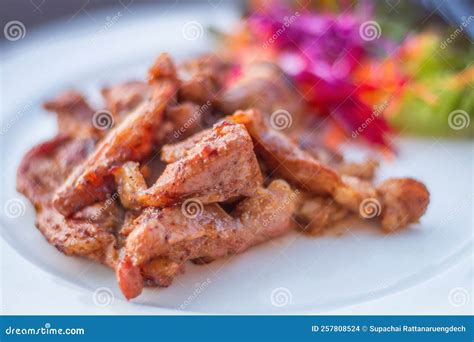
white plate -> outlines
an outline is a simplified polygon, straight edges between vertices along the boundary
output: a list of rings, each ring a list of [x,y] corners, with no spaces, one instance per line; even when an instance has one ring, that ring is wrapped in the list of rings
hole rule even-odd
[[[133,302],[169,309],[182,309],[188,312],[217,313],[298,313],[320,311],[366,301],[408,288],[445,270],[469,254],[472,248],[472,144],[467,141],[454,141],[434,139],[406,139],[399,141],[400,155],[397,160],[382,166],[380,178],[391,176],[412,176],[425,181],[433,199],[420,224],[398,234],[384,235],[374,227],[345,226],[341,236],[310,238],[294,233],[254,248],[240,255],[203,266],[189,265],[184,275],[177,277],[172,286],[166,289],[148,289]],[[93,25],[85,19],[76,19],[72,22],[54,27],[27,39],[8,52],[2,66],[3,77],[2,98],[2,171],[1,212],[2,236],[19,253],[38,266],[61,278],[91,291],[106,287],[121,299],[112,270],[88,261],[64,256],[47,243],[34,226],[34,210],[24,198],[15,191],[15,175],[20,159],[30,147],[56,134],[54,118],[40,110],[40,103],[66,87],[80,88],[97,100],[100,86],[131,77],[140,78],[157,53],[165,49],[179,58],[193,55],[211,45],[205,34],[197,40],[183,40],[182,28],[188,21],[197,21],[204,27],[215,20],[226,28],[236,18],[220,6],[179,13],[136,9],[131,13],[125,12],[115,24],[105,32],[99,31],[104,23],[99,20]],[[25,206],[21,216],[13,218],[4,208],[19,199]],[[113,16],[116,11],[103,12],[103,18]]]

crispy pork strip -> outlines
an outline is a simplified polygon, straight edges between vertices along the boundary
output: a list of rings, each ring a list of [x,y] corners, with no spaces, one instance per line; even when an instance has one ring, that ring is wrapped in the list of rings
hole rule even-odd
[[[181,262],[174,261],[166,258],[157,258],[152,260],[141,266],[141,274],[145,285],[154,286],[166,287],[170,286],[174,278],[179,274],[184,273],[185,268],[185,264]]]
[[[42,207],[46,203],[50,202],[56,188],[60,186],[64,181],[69,173],[93,151],[95,146],[94,139],[74,139],[70,137],[59,135],[51,139],[35,146],[24,156],[17,170],[17,190],[30,199],[30,200],[37,209]]]
[[[150,206],[159,207],[167,206],[181,202],[191,197],[195,200],[205,204],[219,202],[238,196],[252,196],[263,181],[254,151],[252,141],[245,128],[241,125],[224,121],[217,124],[197,141],[185,156],[174,162],[167,165],[163,173],[152,187],[147,188],[144,178],[139,169],[138,163],[128,162],[114,172],[122,204],[127,208],[134,209]]]
[[[105,137],[100,143],[93,154],[79,167],[71,174],[55,195],[54,204],[58,211],[67,216],[88,205],[104,199],[112,192],[115,186],[111,172],[113,168],[121,166],[126,161],[141,161],[151,153],[155,139],[154,134],[161,121],[165,109],[169,101],[174,95],[175,87],[171,84],[165,82],[155,89],[153,99],[141,105]]]
[[[356,162],[346,161],[343,156],[336,151],[332,151],[322,146],[305,146],[301,148],[309,153],[317,160],[321,163],[331,167],[343,176],[350,176],[369,181],[374,179],[376,172],[379,167],[379,162],[373,158],[370,157],[362,162]]]
[[[94,139],[74,139],[63,136],[57,136],[51,140],[36,146],[26,154],[22,160],[17,173],[17,190],[27,196],[34,205],[37,212],[36,225],[47,240],[59,250],[68,255],[81,256],[101,262],[114,268],[117,257],[115,247],[115,238],[113,231],[120,223],[122,213],[116,201],[98,203],[94,206],[88,207],[68,218],[60,214],[51,204],[52,195],[55,189],[59,186],[74,167],[87,157],[94,147]]]
[[[176,207],[169,207],[161,209],[153,208],[148,208],[135,220],[136,227],[127,238],[125,249],[126,254],[118,264],[116,273],[120,287],[127,299],[134,298],[140,294],[141,288],[136,285],[142,283],[142,273],[139,269],[151,260],[158,258],[163,258],[174,261],[180,264],[187,260],[198,259],[205,259],[210,260],[243,252],[250,247],[284,234],[292,228],[291,216],[295,208],[296,195],[285,181],[275,180],[266,189],[260,188],[254,196],[240,202],[230,216],[217,204],[204,205],[194,216],[186,212],[186,208]]]
[[[161,154],[161,158],[164,162],[169,163],[174,163],[180,159],[185,158],[194,147],[199,143],[209,143],[212,136],[212,129],[207,129],[201,131],[182,141],[174,144],[167,144],[162,147]]]
[[[135,108],[146,99],[150,98],[152,87],[145,82],[139,81],[129,81],[126,82],[103,88],[101,92],[106,104],[107,109],[114,115],[114,119],[118,122],[127,114]]]
[[[330,195],[335,193],[340,189],[344,187],[344,183],[336,171],[324,165],[316,160],[310,155],[302,150],[282,133],[272,129],[267,125],[259,110],[248,110],[246,111],[238,111],[227,119],[244,125],[255,142],[257,151],[263,158],[270,168],[274,170],[284,178],[295,182],[300,186],[316,194],[323,195]],[[358,204],[353,205],[356,209]]]
[[[105,133],[93,126],[93,116],[95,112],[86,100],[83,95],[76,91],[71,90],[64,93],[44,104],[44,108],[49,111],[57,113],[58,133],[59,135],[79,138],[86,138],[93,137],[97,139]]]
[[[349,211],[335,202],[333,198],[316,196],[306,193],[305,193],[299,196],[297,207],[294,216],[299,225],[300,230],[306,233],[315,234],[322,232],[326,228],[332,226],[345,218],[349,215]]]
[[[173,128],[172,136],[169,137],[169,140],[174,141],[182,140],[196,133],[202,129],[203,125],[203,116],[207,114],[208,106],[199,106],[194,103],[188,101],[188,102],[179,103],[173,106],[169,106],[166,112],[166,119],[172,124]]]
[[[304,108],[304,101],[302,97],[296,93],[295,88],[291,83],[290,79],[279,67],[272,63],[260,61],[256,61],[242,66],[241,76],[231,83],[219,94],[216,106],[224,113],[232,113],[238,110],[242,110],[256,108],[268,115],[277,110],[285,110],[291,113],[293,121],[292,128],[298,127],[298,119]]]
[[[266,123],[258,110],[249,110],[247,111],[239,111],[226,119],[239,123],[244,124],[255,142],[257,151],[263,158],[270,168],[274,170],[285,179],[295,183],[313,194],[333,197],[338,204],[349,209],[363,218],[368,218],[361,210],[361,205],[364,200],[371,199],[378,201],[382,212],[391,212],[390,217],[395,217],[394,212],[398,213],[399,217],[409,217],[396,226],[387,218],[381,222],[384,230],[391,230],[395,227],[399,229],[407,226],[407,224],[417,222],[419,218],[426,210],[429,200],[429,193],[423,184],[415,180],[408,178],[392,179],[391,186],[384,186],[379,191],[370,183],[355,177],[347,176],[341,176],[333,169],[324,165],[300,149],[283,134],[271,129]],[[406,196],[403,200],[418,207],[409,214],[401,210],[400,201],[402,196]],[[378,196],[380,192],[388,189],[391,195]]]
[[[116,227],[120,225],[122,212],[117,203],[108,204],[104,201],[87,208],[90,212],[86,214],[75,213],[79,216],[66,218],[50,205],[43,207],[37,211],[36,224],[38,228],[51,245],[55,246],[59,251],[67,255],[85,257],[105,264],[110,267],[115,267],[118,257],[116,238],[114,234]]]
[[[204,119],[208,117],[212,109],[212,103],[209,101],[201,105],[195,103],[190,101],[182,101],[184,102],[170,104],[166,110],[164,120],[162,132],[166,142],[180,141],[196,133],[202,128]],[[148,83],[137,81],[132,81],[115,85],[102,89],[102,94],[105,100],[107,109],[113,114],[115,123],[119,122],[142,102],[150,98],[152,88]]]
[[[379,162],[373,158],[369,158],[363,162],[351,162],[343,161],[335,165],[337,172],[342,175],[350,176],[369,181],[373,180],[374,177],[379,166]]]
[[[209,101],[213,102],[215,97],[224,85],[226,75],[229,69],[229,63],[221,59],[217,55],[204,55],[198,58],[194,59],[179,66],[178,71],[178,76],[180,81],[179,98],[180,102],[190,101],[200,105]]]

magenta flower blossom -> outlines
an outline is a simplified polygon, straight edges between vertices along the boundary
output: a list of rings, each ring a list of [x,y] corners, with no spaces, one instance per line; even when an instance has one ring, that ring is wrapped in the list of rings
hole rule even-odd
[[[294,11],[277,5],[268,11],[261,13],[254,13],[249,19],[250,27],[263,42],[263,47],[274,49],[278,52],[279,63],[284,70],[295,79],[309,103],[321,114],[329,115],[349,134],[362,125],[372,115],[373,123],[359,135],[373,143],[386,146],[385,133],[389,131],[389,126],[381,116],[373,117],[371,108],[360,100],[359,92],[364,85],[353,83],[352,74],[364,58],[369,56],[375,45],[384,46],[381,40],[368,41],[360,31],[361,25],[371,18],[366,15],[362,16],[347,12],[339,15],[330,13],[322,14]],[[371,12],[366,9],[365,13]]]

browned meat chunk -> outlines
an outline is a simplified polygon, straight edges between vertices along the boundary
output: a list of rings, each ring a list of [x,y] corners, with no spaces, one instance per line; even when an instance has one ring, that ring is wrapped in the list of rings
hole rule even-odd
[[[361,209],[364,200],[372,199],[378,203],[381,211],[388,210],[400,213],[400,207],[393,205],[398,201],[386,201],[386,196],[379,197],[380,192],[370,183],[355,177],[347,176],[341,176],[334,170],[319,162],[310,155],[300,149],[284,135],[270,128],[266,123],[259,112],[255,110],[239,111],[227,119],[244,124],[255,142],[258,153],[262,156],[268,166],[285,179],[294,183],[316,195],[329,195],[333,197],[335,202],[364,218],[370,218]],[[389,189],[400,202],[400,196],[407,196],[406,200],[411,199],[414,193],[411,189],[418,189],[418,196],[423,199],[425,206],[421,206],[419,210],[414,211],[409,220],[402,220],[397,227],[401,228],[412,222],[416,222],[423,213],[429,200],[429,194],[423,184],[414,180],[404,179],[400,179],[385,183],[393,185]],[[384,229],[395,226],[393,222],[389,223],[389,219],[387,218],[381,222]],[[406,184],[412,185],[406,188]],[[394,217],[393,213],[388,217]]]
[[[146,99],[150,98],[152,87],[145,82],[137,81],[131,81],[107,87],[102,89],[102,94],[106,102],[106,106],[114,116],[117,123],[126,115]]]
[[[116,227],[120,225],[122,212],[115,202],[107,206],[104,201],[95,205],[94,212],[91,208],[87,215],[76,213],[79,217],[66,218],[50,205],[44,206],[37,212],[36,225],[48,241],[64,254],[69,255],[85,257],[104,263],[110,267],[114,267],[118,256],[114,231]]]
[[[242,252],[250,247],[286,233],[292,226],[291,216],[294,210],[297,196],[285,181],[278,180],[272,182],[267,189],[260,188],[254,196],[246,199],[239,203],[231,216],[216,204],[205,205],[192,215],[186,212],[186,208],[176,207],[170,207],[162,209],[148,208],[135,221],[136,227],[127,239],[125,250],[126,255],[118,266],[117,274],[119,283],[127,298],[132,298],[142,292],[138,285],[143,279],[140,267],[157,258],[163,258],[181,263],[186,260],[201,258],[213,259]]]
[[[218,108],[225,113],[232,113],[238,110],[244,110],[253,108],[257,108],[263,113],[268,116],[276,110],[285,110],[289,112],[294,120],[293,124],[296,126],[299,117],[304,107],[303,98],[296,91],[290,80],[279,67],[274,64],[265,62],[255,62],[243,66],[242,74],[237,80],[227,86],[227,87],[219,96],[217,104]]]
[[[259,111],[255,110],[250,110],[246,111],[238,111],[227,119],[244,125],[255,142],[257,151],[262,157],[270,168],[286,179],[295,182],[300,186],[314,193],[324,195],[333,194],[339,188],[344,186],[342,180],[336,171],[322,164],[316,160],[310,155],[302,150],[282,133],[272,129],[267,124]]]
[[[349,215],[349,211],[335,202],[333,198],[327,197],[312,196],[309,194],[303,194],[299,200],[295,213],[295,217],[302,231],[311,234],[317,234],[323,231],[327,227],[331,226],[339,222]]]
[[[373,158],[369,158],[363,162],[354,162],[346,161],[343,156],[335,151],[333,151],[321,146],[316,147],[312,146],[303,149],[308,152],[316,159],[320,162],[333,168],[341,175],[350,176],[369,181],[373,179],[379,166],[379,162]]]
[[[122,203],[125,207],[135,209],[141,207],[153,206],[160,207],[171,205],[191,197],[195,200],[205,204],[224,201],[237,196],[252,196],[262,183],[262,178],[253,149],[252,141],[245,128],[241,125],[230,123],[224,121],[216,125],[204,135],[179,159],[167,166],[163,173],[151,188],[147,188],[145,181],[136,163],[126,163],[115,171],[116,179]],[[174,147],[167,146],[168,151]]]
[[[183,262],[179,262],[164,258],[157,258],[148,262],[141,267],[141,271],[143,280],[145,285],[158,286],[162,287],[166,287],[170,286],[174,278],[179,274],[184,273],[185,265]]]
[[[203,129],[203,118],[210,109],[210,103],[202,106],[199,106],[191,102],[185,102],[169,107],[166,113],[166,118],[172,125],[173,131],[169,138],[170,141],[177,141],[182,140],[194,134]]]
[[[168,163],[172,163],[187,156],[188,153],[199,143],[207,143],[211,136],[211,130],[207,129],[199,132],[193,135],[187,139],[178,143],[172,144],[168,144],[163,146],[161,152],[161,158],[164,162]]]
[[[95,111],[90,106],[82,95],[75,91],[69,91],[62,94],[56,98],[45,103],[44,108],[49,111],[57,113],[58,133],[60,135],[72,137],[83,138],[93,137],[97,138],[103,135],[103,131],[97,128],[93,124],[93,118]]]
[[[114,248],[115,238],[113,231],[121,219],[121,211],[118,207],[116,202],[106,202],[100,203],[76,213],[70,218],[66,218],[54,209],[51,204],[51,198],[54,191],[62,182],[75,166],[88,156],[94,145],[91,139],[75,140],[65,137],[57,137],[49,141],[34,147],[23,159],[20,165],[17,176],[17,189],[28,197],[35,206],[37,212],[36,225],[48,241],[62,252],[68,255],[84,256],[114,266],[117,255]]]
[[[148,83],[153,85],[156,81],[165,79],[176,82],[177,80],[177,72],[176,67],[170,56],[166,53],[161,53],[155,60],[149,70],[148,75]]]
[[[389,179],[380,184],[377,188],[380,197],[383,203],[381,217],[382,228],[386,231],[391,232],[403,228],[412,223],[417,223],[419,219],[425,212],[429,203],[429,193],[424,184],[411,178],[402,178],[400,179]]]
[[[84,207],[107,198],[113,190],[115,186],[111,172],[114,168],[121,166],[125,161],[140,161],[147,157],[152,151],[156,131],[162,119],[165,108],[174,94],[175,89],[173,85],[168,83],[163,83],[155,89],[151,100],[143,103],[131,114],[107,135],[100,143],[92,155],[68,177],[66,181],[58,190],[54,199],[54,205],[61,213],[67,216]]]
[[[54,193],[54,190],[62,184],[69,173],[93,151],[95,145],[93,139],[72,139],[66,136],[59,136],[33,147],[23,158],[17,172],[17,189],[30,199],[37,209],[44,203],[50,201]]]
[[[144,285],[143,283],[143,279],[140,268],[133,265],[128,257],[123,257],[118,263],[116,269],[116,276],[118,283],[119,287],[126,299],[134,298],[141,294]]]
[[[180,66],[178,70],[178,75],[180,82],[179,97],[180,101],[191,101],[200,104],[206,103],[208,101],[213,101],[217,93],[222,89],[229,66],[227,62],[214,55],[206,55],[185,63]]]
[[[379,166],[379,162],[374,159],[369,158],[364,162],[359,163],[353,162],[346,162],[344,161],[340,163],[335,165],[336,170],[342,175],[350,176],[369,181],[373,179],[377,170]]]

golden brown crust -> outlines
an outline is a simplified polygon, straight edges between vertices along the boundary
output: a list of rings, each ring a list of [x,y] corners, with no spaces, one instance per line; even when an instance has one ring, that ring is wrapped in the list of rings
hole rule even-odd
[[[53,192],[64,180],[74,167],[87,157],[95,144],[89,139],[72,139],[68,137],[57,137],[35,147],[26,154],[19,167],[17,177],[17,189],[28,197],[34,205],[37,212],[36,225],[48,241],[59,250],[67,255],[82,256],[113,266],[117,256],[114,248],[115,242],[114,229],[120,224],[122,213],[116,201],[104,202],[75,213],[72,217],[66,218],[53,207],[51,201]]]
[[[106,104],[107,109],[113,114],[116,124],[120,121],[135,108],[141,103],[150,97],[152,88],[147,83],[139,81],[130,81],[103,88],[101,92]]]
[[[92,155],[68,177],[66,181],[56,193],[53,202],[57,210],[67,216],[86,206],[107,198],[111,193],[115,186],[112,174],[113,169],[120,166],[127,161],[140,161],[149,156],[154,144],[154,133],[161,121],[166,107],[169,101],[174,94],[174,87],[166,83],[156,90],[156,98],[141,105],[101,141]]]
[[[388,232],[392,232],[408,226],[410,224],[418,222],[421,216],[425,213],[429,203],[429,192],[424,184],[412,178],[401,178],[399,179],[389,179],[380,184],[377,190],[383,202],[383,208],[381,218],[382,228]]]
[[[76,91],[72,90],[59,95],[55,98],[46,102],[43,106],[46,110],[57,113],[58,135],[79,138],[89,138],[91,137],[97,139],[103,136],[104,132],[93,125],[93,118],[95,111],[91,107],[82,94]]]
[[[142,175],[139,170],[137,163],[128,162],[114,172],[122,203],[126,208],[135,209],[149,206],[162,207],[176,204],[191,198],[204,204],[222,202],[237,196],[252,196],[263,181],[253,149],[253,145],[250,137],[244,127],[233,123],[221,122],[212,128],[183,155],[177,160],[167,165],[164,171],[152,187],[148,188]]]

